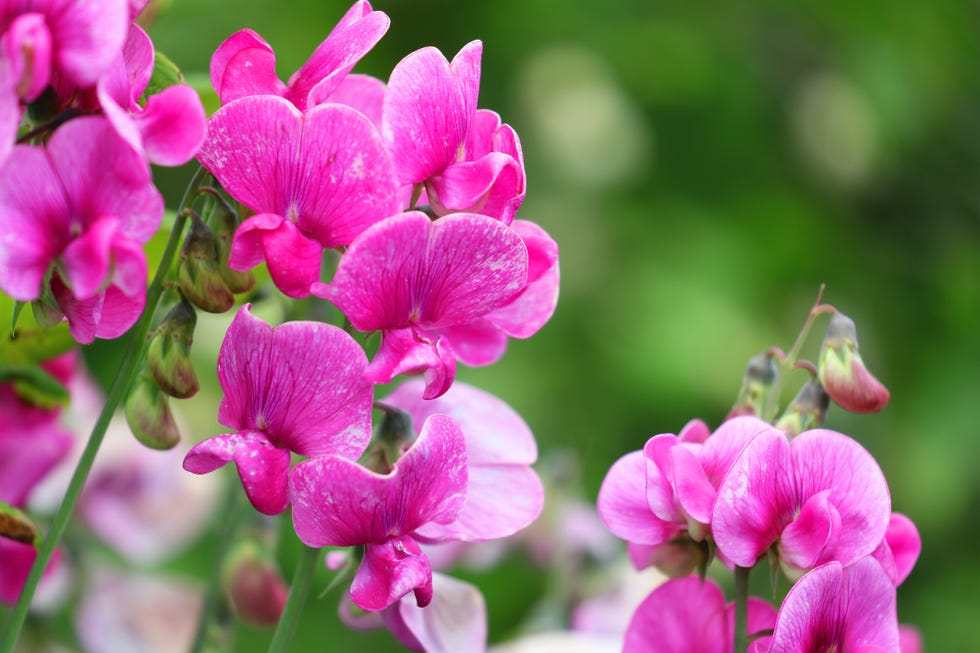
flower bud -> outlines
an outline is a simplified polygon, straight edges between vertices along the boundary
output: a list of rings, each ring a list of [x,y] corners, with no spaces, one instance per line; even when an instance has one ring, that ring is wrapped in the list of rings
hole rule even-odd
[[[726,419],[742,416],[761,416],[768,395],[778,378],[778,367],[771,354],[767,352],[758,355],[750,359],[742,381],[742,385],[738,396]]]
[[[163,450],[173,448],[180,441],[180,434],[170,410],[167,396],[163,394],[149,375],[144,373],[140,375],[125,402],[125,412],[128,424],[138,441],[150,448]]]
[[[817,378],[811,378],[802,388],[775,425],[778,429],[782,430],[791,438],[807,430],[821,426],[825,421],[830,399]]]
[[[181,299],[170,311],[156,330],[149,344],[147,355],[148,367],[157,385],[164,393],[177,398],[189,398],[197,393],[199,385],[190,357],[190,350],[193,340],[193,334],[196,323],[196,313],[193,307],[186,299]]]
[[[222,575],[224,589],[229,603],[236,614],[245,622],[257,626],[272,626],[278,622],[286,601],[289,589],[272,559],[264,554],[255,540],[247,539],[238,543],[225,562]]]
[[[36,544],[38,540],[38,532],[32,521],[20,510],[0,500],[0,537],[25,544]]]
[[[697,542],[687,537],[679,537],[653,548],[650,554],[649,563],[669,578],[681,578],[697,571],[703,576],[711,559],[707,541]]]
[[[209,223],[214,233],[218,257],[218,272],[228,287],[234,294],[250,291],[255,285],[255,277],[250,270],[240,271],[231,269],[228,264],[234,234],[239,224],[238,216],[223,202],[218,202],[215,208],[209,216]]]
[[[210,313],[222,313],[230,309],[234,304],[234,295],[220,275],[219,270],[215,236],[199,218],[194,216],[192,220],[190,231],[185,239],[179,262],[178,281],[182,294],[195,306]]]
[[[833,316],[828,327],[821,349],[818,370],[819,379],[830,398],[846,410],[860,413],[875,412],[882,409],[889,400],[890,395],[887,389],[868,371],[859,354],[855,323],[844,314],[837,312]]]

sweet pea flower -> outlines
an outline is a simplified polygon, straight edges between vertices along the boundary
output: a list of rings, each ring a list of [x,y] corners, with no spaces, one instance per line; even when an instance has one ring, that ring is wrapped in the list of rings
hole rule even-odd
[[[720,555],[741,567],[751,567],[769,547],[775,545],[784,570],[791,574],[834,560],[846,565],[873,552],[885,535],[890,513],[890,496],[884,476],[873,457],[853,439],[833,431],[821,429],[806,431],[790,441],[776,428],[765,428],[743,448],[719,487],[712,514],[712,530]]]
[[[414,424],[421,424],[434,414],[447,415],[457,421],[465,438],[468,481],[465,504],[455,521],[447,524],[431,523],[416,530],[421,537],[434,541],[481,541],[506,537],[523,529],[537,518],[543,508],[544,490],[540,479],[530,466],[537,458],[536,442],[527,424],[510,406],[491,394],[465,383],[455,383],[444,395],[432,400],[422,399],[426,383],[420,379],[410,379],[397,387],[383,402],[409,413]]]
[[[219,406],[218,421],[236,431],[209,438],[194,446],[184,458],[184,470],[203,475],[233,460],[251,504],[263,514],[278,514],[288,506],[287,484],[291,451],[306,456],[332,455],[355,459],[364,451],[370,439],[370,414],[374,388],[362,378],[368,359],[361,348],[344,330],[318,322],[291,322],[273,328],[250,313],[250,305],[242,306],[229,328],[218,355],[218,379],[226,395]]]
[[[845,566],[835,560],[817,567],[805,575],[791,588],[779,610],[771,640],[767,649],[764,640],[757,642],[754,651],[766,651],[770,653],[821,653],[825,651],[837,651],[845,653],[899,652],[899,632],[896,611],[896,598],[895,587],[879,564],[873,558],[865,557]]]
[[[28,3],[7,1],[0,3],[0,164],[9,155],[13,146],[24,105],[33,101],[51,84],[60,78],[77,87],[93,86],[109,67],[123,44],[129,20],[127,0],[36,0]]]
[[[382,107],[382,134],[394,161],[399,182],[424,188],[431,207],[437,215],[458,212],[481,213],[511,223],[526,194],[524,163],[519,139],[511,127],[502,123],[496,113],[477,109],[481,69],[482,43],[475,40],[462,48],[451,63],[436,48],[426,47],[410,54],[397,64],[390,76]]]
[[[305,115],[285,99],[273,96],[248,96],[227,104],[210,118],[207,137],[198,158],[232,196],[255,213],[239,226],[233,239],[228,265],[234,270],[247,270],[265,260],[275,285],[290,297],[308,297],[312,283],[319,281],[323,249],[349,245],[357,235],[376,222],[398,212],[397,189],[391,162],[374,126],[359,111],[343,105],[330,103],[311,108]]]
[[[423,424],[418,439],[393,465],[390,474],[383,475],[369,470],[348,459],[331,455],[317,457],[298,464],[290,477],[290,495],[294,528],[300,540],[309,546],[364,546],[364,556],[356,573],[350,591],[353,602],[363,610],[381,611],[412,591],[420,608],[428,605],[434,596],[431,566],[417,539],[419,529],[431,523],[450,524],[457,519],[466,499],[467,472],[465,439],[459,425],[448,416],[434,415]]]
[[[210,63],[210,74],[213,87],[224,105],[243,97],[255,95],[274,95],[285,98],[303,113],[329,99],[353,67],[385,34],[390,24],[390,19],[385,13],[373,10],[369,2],[360,0],[355,2],[303,66],[292,75],[286,84],[279,80],[275,71],[275,55],[272,47],[255,32],[248,29],[237,32],[224,41],[215,52]]]
[[[187,84],[176,84],[148,97],[144,107],[139,102],[149,82],[154,68],[154,47],[148,35],[137,25],[131,24],[123,47],[110,68],[97,84],[97,94],[100,107],[121,136],[151,163],[167,166],[181,165],[191,160],[203,142],[206,134],[206,117],[199,95]]]
[[[387,219],[365,231],[347,249],[330,284],[314,284],[312,293],[334,302],[360,331],[383,330],[382,345],[367,371],[367,378],[376,383],[386,383],[399,374],[426,371],[426,400],[445,394],[455,377],[456,358],[470,365],[486,365],[500,358],[506,345],[506,332],[485,319],[491,312],[508,304],[527,286],[528,250],[518,234],[500,222],[478,214],[454,214],[433,222],[421,212],[407,212]]]
[[[19,301],[34,301],[43,295],[42,283],[53,265],[50,289],[58,308],[68,321],[73,338],[82,344],[91,343],[95,337],[115,338],[126,332],[141,314],[145,302],[147,267],[142,246],[156,231],[162,218],[164,201],[152,183],[146,162],[114,132],[107,120],[99,117],[81,117],[66,123],[53,134],[45,148],[16,146],[0,175],[0,288]]]
[[[654,590],[638,607],[626,631],[623,653],[688,653],[692,651],[703,653],[732,653],[734,646],[735,603],[726,604],[723,592],[711,579],[703,580],[693,575],[683,578],[669,580]],[[771,629],[776,619],[776,610],[764,601],[751,597],[748,601],[747,632],[749,636]]]

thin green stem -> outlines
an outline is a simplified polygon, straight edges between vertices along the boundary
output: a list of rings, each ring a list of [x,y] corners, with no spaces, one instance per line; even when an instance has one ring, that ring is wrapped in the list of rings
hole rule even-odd
[[[747,612],[749,585],[749,575],[752,568],[736,566],[735,571],[735,618],[734,641],[734,653],[746,653],[748,646],[747,623]]]
[[[193,178],[184,196],[158,269],[148,290],[144,311],[134,328],[121,365],[107,396],[105,405],[95,425],[72,476],[62,502],[54,516],[47,535],[41,543],[35,560],[16,605],[7,622],[0,645],[0,653],[11,653],[18,639],[39,581],[63,535],[105,435],[109,422],[131,386],[145,352],[147,336],[156,306],[162,294],[164,279],[168,273],[179,245],[186,220],[183,209],[190,198],[196,197],[197,187],[207,173],[201,167]]]
[[[289,594],[269,648],[267,653],[285,653],[288,649],[293,636],[309,591],[320,552],[320,549],[310,547],[303,544],[300,557],[294,572]]]

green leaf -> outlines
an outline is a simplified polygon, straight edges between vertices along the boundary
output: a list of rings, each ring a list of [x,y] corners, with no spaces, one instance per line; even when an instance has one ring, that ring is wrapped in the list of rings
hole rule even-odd
[[[20,398],[33,405],[48,409],[66,405],[69,401],[70,395],[66,387],[39,366],[32,365],[2,364],[0,368],[0,382],[9,382],[13,384],[13,389]]]
[[[179,84],[184,83],[183,77],[177,65],[163,53],[156,51],[155,55],[153,71],[144,93],[144,97],[152,96],[160,92],[169,87]]]

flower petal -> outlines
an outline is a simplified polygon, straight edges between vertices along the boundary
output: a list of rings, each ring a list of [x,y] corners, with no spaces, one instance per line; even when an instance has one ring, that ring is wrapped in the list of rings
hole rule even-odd
[[[383,613],[386,626],[392,631],[404,646],[415,649],[420,647],[428,653],[481,653],[486,649],[487,626],[486,606],[482,594],[473,585],[436,572],[433,576],[433,598],[431,603],[423,609],[408,598],[402,599],[397,605]]]
[[[710,580],[703,581],[693,575],[685,578],[669,580],[655,589],[636,609],[625,634],[623,653],[688,653],[693,650],[719,653],[731,649],[731,639],[726,632],[727,621],[725,599],[721,589]]]
[[[616,461],[607,473],[598,494],[598,512],[604,524],[614,535],[630,542],[648,545],[659,544],[668,540],[679,532],[679,528],[675,525],[660,519],[650,510],[646,495],[646,462],[642,450],[625,455]]]
[[[388,539],[378,544],[368,543],[365,547],[365,553],[351,585],[351,600],[363,610],[375,611],[383,610],[414,590],[419,607],[425,607],[431,601],[433,589],[431,565],[419,545],[408,535]]]

